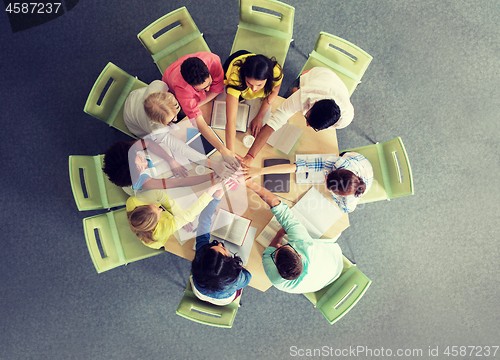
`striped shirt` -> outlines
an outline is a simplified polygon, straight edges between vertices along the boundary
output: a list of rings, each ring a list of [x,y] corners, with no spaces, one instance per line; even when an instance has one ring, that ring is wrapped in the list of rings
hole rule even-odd
[[[295,163],[297,168],[295,173],[314,172],[323,171],[325,176],[333,170],[344,169],[349,170],[362,179],[366,186],[365,194],[367,193],[371,186],[373,181],[373,171],[370,162],[361,154],[353,152],[346,152],[342,157],[336,156],[331,156],[326,159],[320,157],[310,160],[299,160]],[[360,198],[353,195],[344,196],[338,195],[332,193],[332,198],[343,212],[348,213],[354,211]]]

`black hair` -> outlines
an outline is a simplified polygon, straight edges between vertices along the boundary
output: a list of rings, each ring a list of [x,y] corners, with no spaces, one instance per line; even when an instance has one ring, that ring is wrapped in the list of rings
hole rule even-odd
[[[132,186],[132,181],[129,166],[129,158],[128,154],[130,149],[134,142],[119,141],[111,146],[104,154],[104,165],[102,169],[104,173],[108,176],[109,180],[116,185],[121,187]]]
[[[302,261],[299,255],[291,248],[287,247],[281,247],[279,251],[276,255],[275,260],[276,267],[281,277],[287,280],[292,280],[296,279],[300,276],[303,271],[303,266]]]
[[[211,243],[204,245],[200,250],[200,255],[193,260],[191,270],[193,277],[196,281],[197,285],[210,292],[214,292],[222,290],[229,284],[236,280],[243,268],[241,258],[238,256],[226,256],[211,248],[217,244]]]
[[[328,128],[335,124],[339,120],[341,116],[341,112],[339,107],[333,99],[324,99],[316,102],[311,108],[308,115],[307,120],[308,124],[314,129],[318,131]]]
[[[265,96],[268,96],[273,91],[274,83],[278,81],[283,77],[283,73],[281,67],[274,57],[268,58],[263,55],[251,55],[242,60],[237,60],[233,66],[239,67],[239,72],[240,84],[236,85],[226,85],[239,91],[244,91],[248,87],[246,84],[246,78],[249,78],[259,80],[266,80],[264,88]],[[278,76],[274,78],[274,68],[277,66],[280,71]]]
[[[183,78],[188,84],[192,86],[196,86],[201,84],[205,82],[210,75],[209,69],[206,65],[200,58],[196,57],[192,57],[185,60],[181,65],[180,71]]]
[[[352,172],[346,169],[338,169],[332,171],[327,175],[326,180],[326,185],[328,189],[338,195],[345,196],[354,194],[355,197],[359,197],[364,194],[366,189],[366,185],[361,178],[356,175]]]

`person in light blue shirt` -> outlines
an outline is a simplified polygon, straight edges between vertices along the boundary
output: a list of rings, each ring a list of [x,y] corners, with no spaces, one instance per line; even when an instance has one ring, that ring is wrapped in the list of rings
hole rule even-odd
[[[214,194],[214,198],[200,214],[196,240],[196,250],[195,257],[192,263],[192,282],[194,294],[203,301],[207,301],[219,305],[227,305],[236,299],[241,293],[241,289],[248,285],[251,279],[251,273],[243,268],[241,258],[237,256],[232,256],[222,243],[216,240],[210,241],[210,229],[212,221],[212,216],[223,195],[223,191],[219,190]]]
[[[299,222],[286,204],[282,203],[280,199],[269,191],[249,179],[246,184],[248,188],[256,192],[271,208],[272,212],[282,227],[270,244],[264,251],[262,263],[267,276],[273,285],[280,290],[291,293],[305,293],[317,291],[330,284],[340,276],[343,268],[343,258],[340,246],[331,239],[312,239],[305,227]],[[287,234],[288,242],[283,244],[284,234]]]

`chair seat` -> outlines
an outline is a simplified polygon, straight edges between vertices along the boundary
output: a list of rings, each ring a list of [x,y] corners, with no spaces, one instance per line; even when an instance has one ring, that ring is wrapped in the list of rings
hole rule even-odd
[[[384,189],[384,184],[375,179],[383,179],[382,170],[378,153],[376,146],[363,148],[357,149],[356,148],[356,152],[366,157],[372,166],[374,179],[371,187],[369,191],[360,198],[359,203],[360,204],[383,200],[387,200],[389,196],[388,192]]]
[[[184,295],[176,311],[176,314],[190,320],[203,324],[211,326],[227,328],[231,328],[240,304],[241,296],[229,304],[224,306],[219,306],[200,300],[194,295],[190,281],[188,281]]]

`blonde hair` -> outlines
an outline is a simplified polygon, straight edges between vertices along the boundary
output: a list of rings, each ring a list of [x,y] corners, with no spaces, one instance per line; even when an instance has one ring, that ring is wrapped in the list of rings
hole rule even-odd
[[[137,207],[131,211],[127,212],[127,216],[131,230],[143,243],[148,244],[155,242],[153,238],[153,232],[156,227],[158,223],[158,219],[156,214],[152,211],[150,205],[143,205]]]
[[[166,126],[168,123],[178,112],[176,108],[177,102],[174,95],[168,92],[156,92],[148,95],[144,101],[144,109],[147,115],[152,122],[161,124]]]

